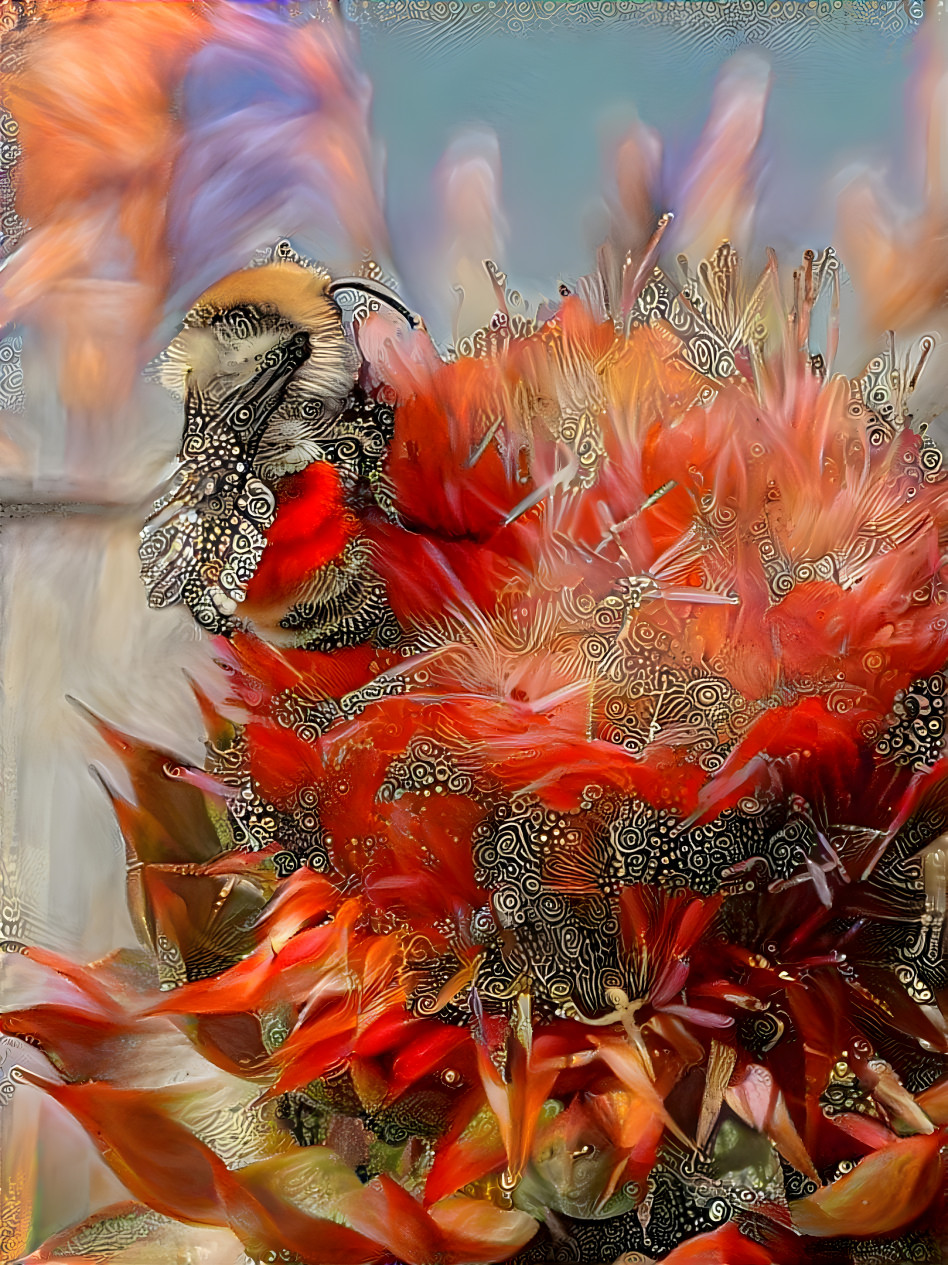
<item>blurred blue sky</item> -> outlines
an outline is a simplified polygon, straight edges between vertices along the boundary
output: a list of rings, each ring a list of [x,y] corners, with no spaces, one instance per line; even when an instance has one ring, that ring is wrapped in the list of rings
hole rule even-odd
[[[596,198],[603,187],[604,142],[636,113],[665,137],[667,185],[671,190],[706,117],[716,75],[736,44],[760,48],[773,64],[774,81],[762,151],[762,191],[757,239],[784,252],[828,244],[834,227],[830,185],[846,168],[863,161],[887,168],[901,190],[912,185],[906,147],[906,92],[915,62],[910,24],[905,20],[878,24],[842,5],[819,28],[767,27],[763,46],[739,31],[728,40],[712,36],[698,45],[673,26],[652,26],[626,21],[580,27],[549,21],[525,33],[465,26],[453,39],[429,20],[369,21],[362,27],[363,60],[374,84],[374,126],[386,149],[388,214],[400,273],[409,289],[431,240],[431,176],[444,148],[460,127],[485,123],[499,135],[503,166],[503,197],[510,233],[505,263],[514,282],[549,294],[558,278],[573,279],[591,267]],[[905,13],[900,0],[879,0],[895,20]]]

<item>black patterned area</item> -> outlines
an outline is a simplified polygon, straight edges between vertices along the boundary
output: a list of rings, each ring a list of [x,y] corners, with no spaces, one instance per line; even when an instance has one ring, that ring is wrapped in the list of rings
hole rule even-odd
[[[647,1258],[666,1254],[686,1238],[713,1230],[731,1214],[724,1198],[702,1198],[700,1182],[679,1172],[677,1164],[667,1159],[655,1165],[637,1208],[613,1218],[582,1219],[559,1215],[550,1216],[527,1248],[512,1259],[513,1265],[546,1265],[550,1262],[577,1263],[594,1261],[611,1262],[626,1253],[639,1253]]]

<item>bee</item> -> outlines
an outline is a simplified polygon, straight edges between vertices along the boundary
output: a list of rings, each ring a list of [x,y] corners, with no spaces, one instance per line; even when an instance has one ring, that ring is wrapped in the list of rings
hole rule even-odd
[[[360,513],[372,502],[393,424],[393,411],[370,380],[358,345],[359,310],[352,311],[352,295],[361,296],[361,316],[384,303],[409,325],[414,318],[389,287],[375,278],[334,279],[321,267],[285,255],[229,275],[205,292],[187,314],[180,332],[153,367],[152,376],[184,402],[184,432],[175,472],[142,530],[139,554],[150,606],[185,605],[206,631],[226,634],[242,624],[266,630],[269,639],[295,646],[331,648],[360,641],[391,621],[382,584],[371,566],[371,549],[360,530]],[[345,310],[333,294],[349,299]]]

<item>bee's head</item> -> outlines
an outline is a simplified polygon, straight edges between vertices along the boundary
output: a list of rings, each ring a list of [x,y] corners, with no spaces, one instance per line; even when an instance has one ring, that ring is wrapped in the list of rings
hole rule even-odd
[[[302,332],[309,337],[309,355],[294,375],[294,390],[326,401],[344,401],[352,387],[358,368],[358,354],[344,331],[339,311],[329,292],[331,276],[322,270],[283,260],[231,273],[204,292],[186,315],[183,328],[156,363],[154,377],[175,394],[183,397],[190,374],[198,386],[213,378],[225,380],[228,387],[236,387],[256,375],[263,357],[275,346]]]

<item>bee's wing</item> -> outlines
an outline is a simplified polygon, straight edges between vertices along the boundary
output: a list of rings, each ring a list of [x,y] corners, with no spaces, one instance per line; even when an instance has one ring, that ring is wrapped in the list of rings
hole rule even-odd
[[[158,501],[141,534],[140,557],[150,605],[160,608],[184,602],[202,626],[217,633],[226,629],[258,565],[265,543],[265,534],[275,515],[276,505],[272,489],[254,473],[253,458],[268,421],[281,402],[292,375],[309,353],[308,335],[299,332],[263,354],[252,379],[236,383],[225,373],[204,374],[201,383],[189,372],[185,390],[185,429],[178,468],[168,492]]]

